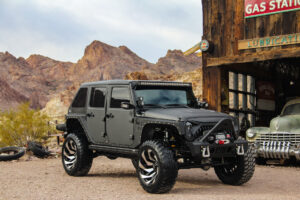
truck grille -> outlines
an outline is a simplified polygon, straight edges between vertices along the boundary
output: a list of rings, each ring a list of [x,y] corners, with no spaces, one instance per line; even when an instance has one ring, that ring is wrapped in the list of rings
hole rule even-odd
[[[261,134],[260,138],[256,138],[258,139],[256,140],[259,144],[263,145],[264,142],[290,142],[291,147],[292,146],[296,146],[294,145],[300,144],[300,133],[269,133],[265,134]]]
[[[204,131],[208,131],[212,129],[215,125],[216,124],[205,124],[201,125],[201,130]]]

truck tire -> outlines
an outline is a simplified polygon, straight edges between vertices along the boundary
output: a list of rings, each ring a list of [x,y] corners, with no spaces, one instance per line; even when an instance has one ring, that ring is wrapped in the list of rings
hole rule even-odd
[[[215,172],[218,177],[224,184],[235,185],[241,185],[249,181],[252,177],[254,173],[255,167],[255,162],[254,151],[252,146],[249,146],[247,152],[242,156],[237,156],[237,163],[231,165],[223,166],[218,166],[214,167],[215,171]]]
[[[20,147],[16,147],[10,146],[12,147],[6,147],[0,148],[0,161],[8,161],[15,160],[21,157],[25,154],[25,149]],[[11,154],[12,153],[14,154]]]
[[[45,158],[49,156],[50,154],[50,152],[39,143],[31,141],[29,141],[28,144],[28,150],[30,150],[33,154],[34,155],[39,158]]]
[[[154,140],[148,140],[143,143],[140,148],[136,170],[140,183],[144,190],[150,193],[165,193],[170,191],[175,184],[178,173],[178,168],[176,160],[174,159],[174,155],[172,151],[168,148],[163,145],[162,142]]]
[[[138,160],[136,159],[131,159],[131,161],[135,169],[139,168],[138,167]]]
[[[92,152],[88,147],[88,143],[86,139],[84,137],[71,133],[66,138],[63,144],[62,151],[62,160],[63,166],[67,174],[71,176],[82,176],[87,175],[92,165],[93,157]]]

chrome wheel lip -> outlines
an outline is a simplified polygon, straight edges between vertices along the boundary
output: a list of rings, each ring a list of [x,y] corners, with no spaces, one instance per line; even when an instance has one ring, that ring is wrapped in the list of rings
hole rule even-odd
[[[68,139],[65,144],[63,150],[62,154],[63,158],[63,160],[65,167],[69,170],[71,170],[75,166],[77,159],[77,146],[75,142],[71,139]]]
[[[140,157],[138,163],[139,175],[142,181],[147,185],[154,184],[159,173],[159,161],[157,156],[153,150],[149,148],[146,149],[143,149],[141,153],[140,152]]]

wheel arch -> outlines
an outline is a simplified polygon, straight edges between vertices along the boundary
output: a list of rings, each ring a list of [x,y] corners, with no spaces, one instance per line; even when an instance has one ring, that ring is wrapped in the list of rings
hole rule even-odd
[[[80,119],[76,118],[70,118],[66,120],[66,122],[67,134],[65,134],[65,138],[68,134],[73,133],[77,135],[81,135],[81,136],[86,138],[88,142],[89,140],[90,142],[90,139],[87,134],[87,132]]]
[[[141,136],[141,140],[140,142],[141,144],[147,140],[157,139],[161,139],[165,136],[163,132],[166,131],[172,135],[177,136],[175,137],[179,136],[179,132],[176,126],[168,124],[162,124],[153,122],[151,123],[146,123],[142,129]]]

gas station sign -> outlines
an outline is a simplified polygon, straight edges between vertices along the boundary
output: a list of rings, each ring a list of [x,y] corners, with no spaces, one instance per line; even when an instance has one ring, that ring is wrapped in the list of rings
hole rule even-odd
[[[269,15],[283,12],[287,12],[291,11],[300,10],[300,0],[244,0],[245,4],[244,6],[245,12],[245,18],[249,18],[261,16],[265,15]]]

